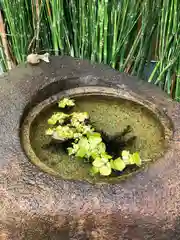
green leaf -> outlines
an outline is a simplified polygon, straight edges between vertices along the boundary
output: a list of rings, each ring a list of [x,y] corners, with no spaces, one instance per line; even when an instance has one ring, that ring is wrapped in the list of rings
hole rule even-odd
[[[104,164],[103,160],[102,162],[101,159],[102,158],[97,158],[93,161],[92,165],[98,168],[102,167]]]
[[[135,165],[139,166],[143,163],[142,162],[138,152],[136,152],[132,154],[131,158],[132,164],[137,164]]]
[[[72,143],[72,145],[74,149],[78,149],[79,148],[78,143],[79,142],[75,143]]]
[[[77,157],[84,158],[87,153],[86,148],[81,148],[77,151],[76,155]]]
[[[122,158],[125,162],[126,161],[128,160],[130,156],[130,152],[125,150],[123,150],[122,153]]]
[[[99,168],[98,168],[94,166],[92,166],[91,170],[90,170],[92,175],[94,176],[95,174],[99,173]]]
[[[90,133],[94,131],[94,129],[89,125],[82,125],[82,130],[81,130],[83,135],[87,134],[86,135],[88,134],[86,133]]]
[[[73,125],[76,125],[77,123],[78,122],[82,123],[83,122],[87,119],[89,119],[89,114],[86,112],[74,112],[70,115],[72,116],[71,121]]]
[[[79,148],[78,144],[74,143],[72,143],[72,147],[67,148],[69,156],[70,155],[76,154],[79,149]]]
[[[101,161],[105,164],[109,162],[109,159],[104,157],[103,158],[102,156]]]
[[[95,132],[87,134],[87,136],[88,138],[93,136],[94,137],[98,137],[96,138],[100,137],[101,139],[101,134],[97,132]]]
[[[79,150],[77,152],[76,156],[79,157],[83,158],[84,157],[87,155],[88,155],[89,151],[89,143],[86,137],[82,137],[77,144],[78,144]]]
[[[114,160],[112,158],[110,161],[111,168],[114,169],[115,169],[114,164]]]
[[[54,133],[53,129],[50,128],[46,130],[45,134],[48,135],[53,135],[53,131]]]
[[[93,148],[97,146],[102,140],[101,138],[92,136],[88,138],[88,140],[90,144],[92,147]]]
[[[48,124],[53,125],[54,125],[58,122],[60,123],[58,124],[63,124],[66,118],[70,116],[69,115],[62,112],[58,112],[60,113],[55,113],[51,116],[52,117],[48,119]]]
[[[51,125],[55,125],[56,124],[58,120],[56,116],[53,115],[52,117],[48,119],[48,124]]]
[[[101,154],[101,158],[109,160],[110,159],[112,159],[112,156],[108,155],[106,152]]]
[[[107,163],[107,164],[103,166],[99,169],[100,175],[105,176],[109,176],[111,173],[112,172],[110,163]]]
[[[74,135],[73,129],[68,126],[59,126],[61,125],[57,126],[54,132],[53,137],[59,139],[57,138],[62,139],[72,139]]]
[[[118,158],[114,160],[113,165],[113,169],[120,171],[124,170],[124,169],[126,166],[124,162],[121,158]]]
[[[89,143],[91,147],[91,149],[92,149],[96,148],[98,144],[102,142],[102,140],[101,135],[94,133],[93,133],[89,135],[88,138]]]
[[[99,157],[99,153],[95,151],[91,152],[91,156],[94,160],[95,159]]]
[[[73,155],[75,153],[73,148],[69,148],[71,147],[67,148],[68,152],[68,155]]]
[[[65,120],[66,119],[70,116],[69,115],[62,112],[61,112],[57,114],[57,117],[59,124],[63,124]]]
[[[83,137],[82,136],[82,134],[80,133],[74,133],[74,136],[72,136],[76,139]]]
[[[80,149],[81,147],[87,149],[85,150],[89,151],[90,146],[87,138],[86,137],[82,137],[79,141],[78,144]]]
[[[100,143],[99,143],[97,147],[99,154],[102,154],[106,152],[106,145],[102,142]]]
[[[72,107],[70,106],[75,106],[74,100],[72,100],[68,98],[63,98],[63,99],[59,101],[58,106],[60,108],[65,108],[67,106]]]

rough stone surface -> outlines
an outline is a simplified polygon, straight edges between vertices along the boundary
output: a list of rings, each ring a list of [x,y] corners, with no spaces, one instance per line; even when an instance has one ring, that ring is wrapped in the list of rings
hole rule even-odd
[[[68,57],[52,57],[50,64],[42,63],[34,67],[27,65],[18,67],[4,76],[0,78],[0,203],[0,239],[16,240],[44,240],[48,239],[57,240],[77,240],[93,239],[102,240],[110,239],[115,240],[167,240],[180,240],[180,121],[180,105],[174,102],[158,89],[152,85],[115,71],[104,65],[92,65],[88,62]],[[117,87],[138,94],[141,98],[153,102],[160,110],[164,110],[174,124],[174,134],[165,155],[147,168],[128,179],[118,184],[92,185],[88,183],[76,181],[67,181],[58,179],[43,172],[29,161],[22,150],[19,135],[20,125],[26,108],[25,114],[31,107],[53,94],[70,87],[87,86],[94,85]]]

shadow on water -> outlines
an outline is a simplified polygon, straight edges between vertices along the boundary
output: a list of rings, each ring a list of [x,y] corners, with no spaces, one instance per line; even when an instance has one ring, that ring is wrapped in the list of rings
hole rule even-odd
[[[100,133],[104,143],[105,143],[107,150],[108,154],[114,158],[118,158],[123,150],[125,149],[129,149],[133,145],[135,140],[136,140],[136,136],[128,136],[128,134],[132,132],[132,130],[131,126],[128,125],[121,133],[118,133],[113,136],[108,135],[106,132],[102,131],[95,131]],[[72,147],[72,143],[75,141],[73,140],[58,141],[53,139],[48,143],[44,144],[41,149],[48,150],[55,153],[63,151],[64,153],[68,154],[67,148],[70,147]]]

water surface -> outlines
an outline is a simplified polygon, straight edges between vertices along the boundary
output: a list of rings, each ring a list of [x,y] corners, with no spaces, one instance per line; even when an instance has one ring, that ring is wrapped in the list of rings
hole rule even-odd
[[[89,113],[91,121],[97,130],[102,130],[111,135],[122,132],[129,124],[132,128],[131,136],[132,135],[138,136],[135,141],[129,148],[130,152],[138,151],[142,159],[149,159],[153,160],[161,154],[164,148],[164,138],[162,126],[157,118],[148,110],[144,107],[126,100],[96,96],[84,96],[75,98],[76,102],[76,107],[73,108],[73,111],[86,111]],[[48,166],[54,169],[62,177],[66,179],[87,179],[92,180],[92,178],[89,174],[89,165],[84,163],[78,159],[69,157],[60,147],[52,148],[47,147],[51,140],[51,137],[45,135],[45,131],[48,127],[47,120],[54,112],[59,111],[57,105],[53,105],[37,116],[31,127],[31,141],[32,147],[37,156]]]

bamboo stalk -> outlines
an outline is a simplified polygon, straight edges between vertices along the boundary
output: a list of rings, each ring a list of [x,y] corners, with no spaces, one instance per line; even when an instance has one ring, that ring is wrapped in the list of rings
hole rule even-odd
[[[176,84],[175,95],[175,99],[180,102],[180,57],[179,57],[176,70]]]
[[[10,70],[15,67],[15,63],[14,63],[9,51],[9,48],[7,39],[5,30],[4,21],[3,19],[1,9],[0,11],[0,29],[1,39],[4,51],[4,52],[6,59],[8,70]]]
[[[157,63],[148,81],[151,82],[157,74],[156,83],[177,100],[180,95],[179,70],[179,59],[180,13],[180,6],[178,0],[161,0],[159,1],[143,0],[52,0],[3,0],[1,2],[4,20],[1,13],[0,20],[1,40],[2,46],[0,52],[1,58],[9,68],[16,63],[11,55],[13,55],[18,63],[24,61],[28,51],[32,50],[37,51],[44,51],[42,50],[53,51],[56,55],[65,54],[77,57],[90,59],[93,62],[102,62],[109,65],[118,70],[142,77],[145,63],[151,61],[152,52],[155,52],[155,57]],[[155,51],[153,50],[154,42],[156,38]]]

